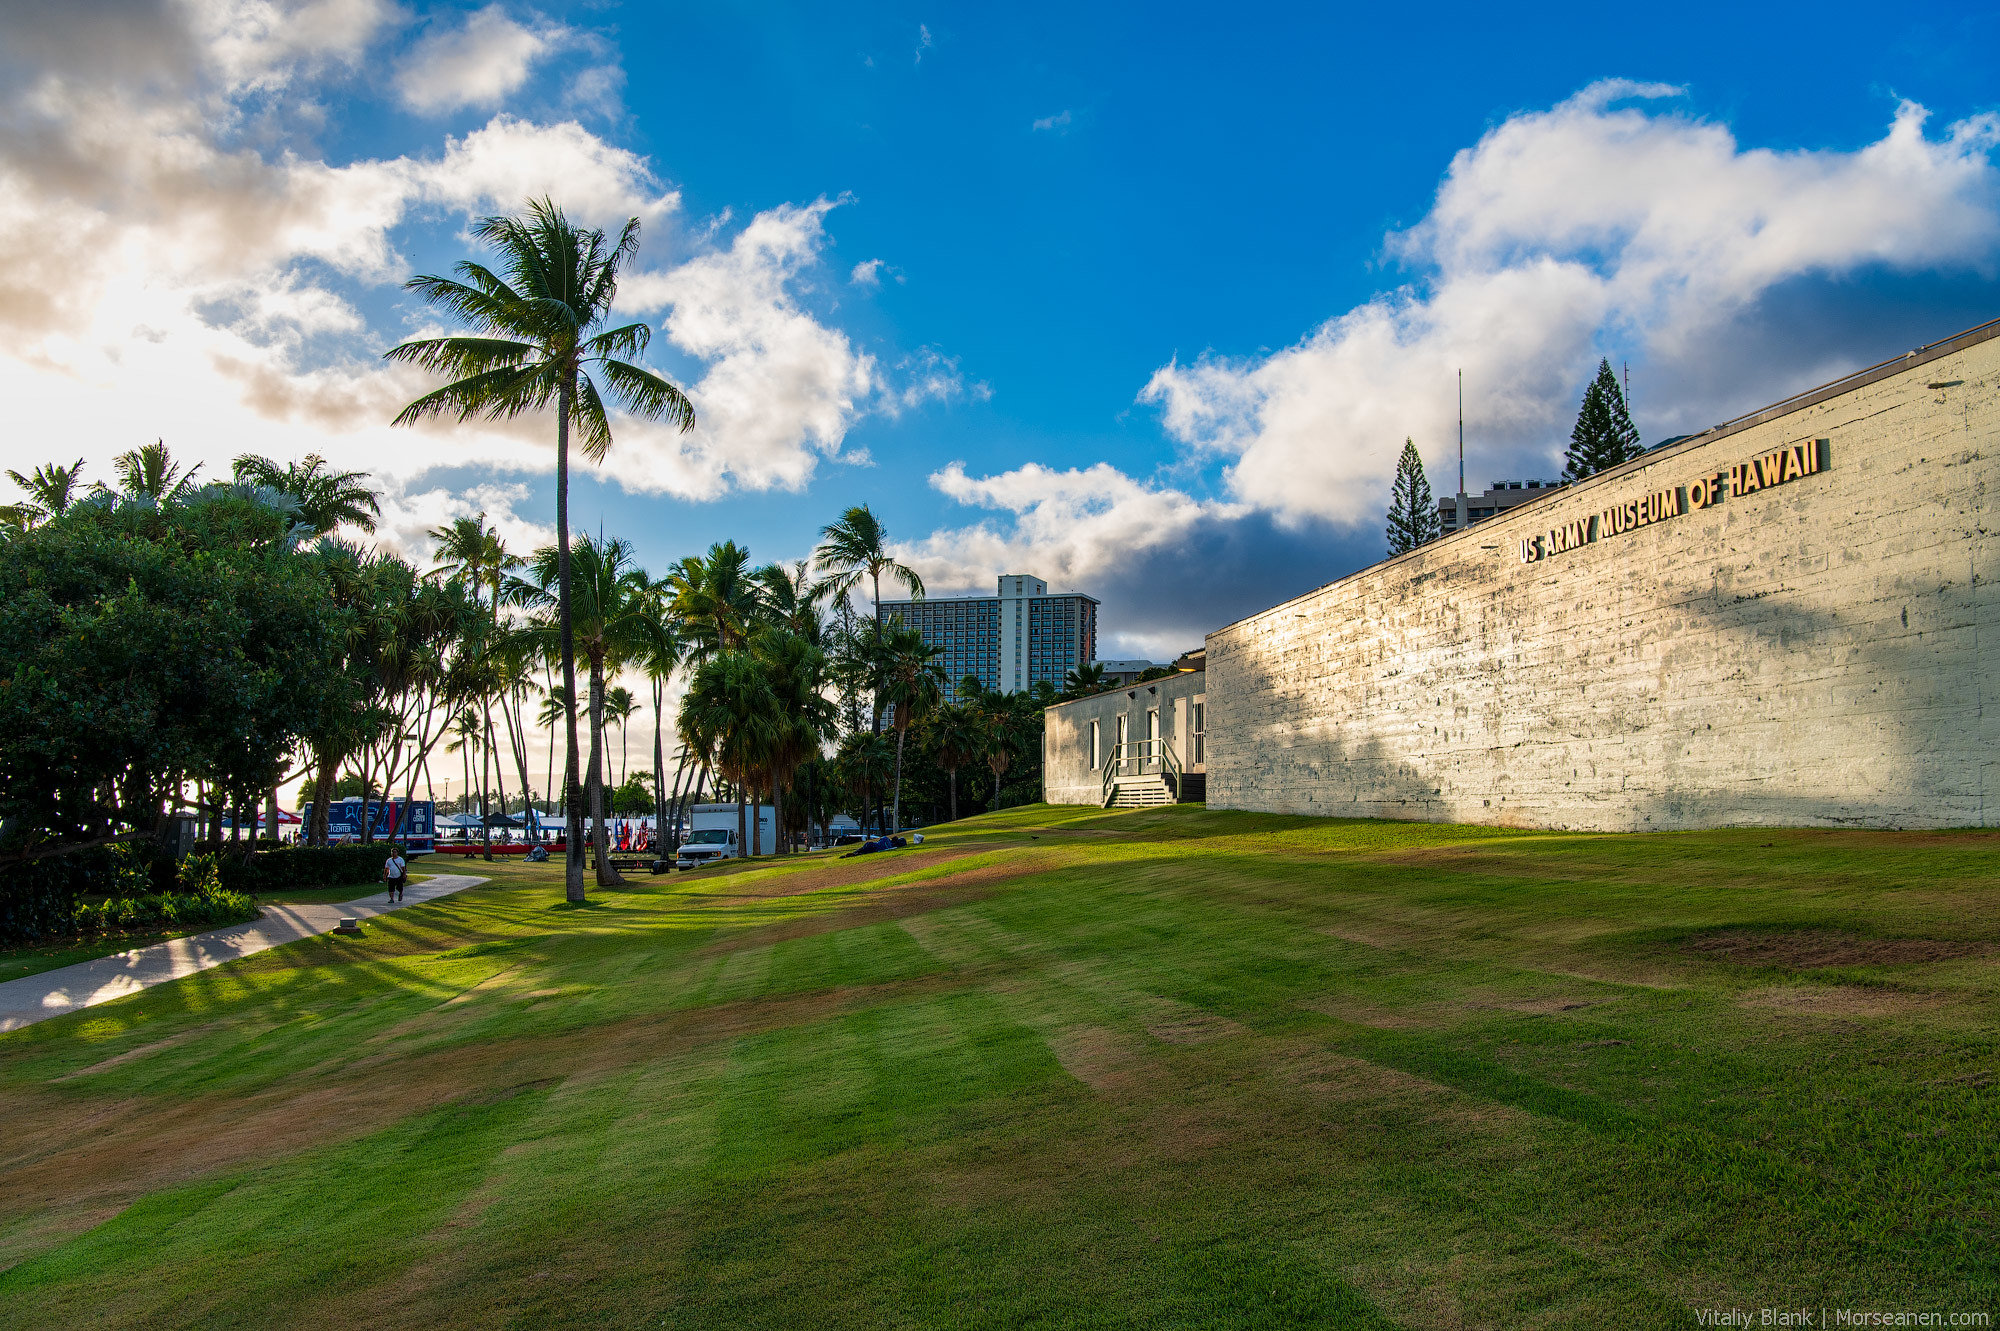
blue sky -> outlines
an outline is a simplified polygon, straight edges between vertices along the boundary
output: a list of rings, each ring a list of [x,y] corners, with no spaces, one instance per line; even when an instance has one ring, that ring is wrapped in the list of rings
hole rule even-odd
[[[1969,7],[1905,22],[1883,7],[1383,8],[390,5],[381,0],[190,0],[0,18],[7,129],[0,165],[18,191],[0,226],[77,246],[0,282],[0,388],[30,407],[0,462],[19,469],[81,452],[101,477],[112,453],[156,436],[214,468],[241,450],[346,457],[391,488],[390,540],[419,555],[426,524],[484,508],[523,543],[545,534],[553,510],[544,431],[385,431],[407,383],[381,370],[376,353],[423,322],[396,282],[464,255],[466,218],[547,188],[592,221],[641,212],[648,228],[631,312],[662,326],[654,360],[695,390],[705,429],[694,442],[623,431],[607,477],[577,484],[577,523],[632,537],[651,566],[732,536],[764,558],[798,557],[844,504],[870,501],[940,590],[982,589],[1004,568],[1100,595],[1107,653],[1168,655],[1218,625],[1379,557],[1382,501],[1402,437],[1416,437],[1440,489],[1450,485],[1453,370],[1468,371],[1469,480],[1555,475],[1577,395],[1600,354],[1631,365],[1638,423],[1649,442],[1718,420],[2000,313],[1996,11]]]

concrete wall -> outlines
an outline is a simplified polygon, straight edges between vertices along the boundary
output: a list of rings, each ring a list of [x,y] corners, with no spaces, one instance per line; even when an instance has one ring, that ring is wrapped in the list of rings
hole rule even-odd
[[[2000,679],[1997,674],[1995,467],[2000,465],[2000,341],[1978,329],[1868,380],[1759,413],[1327,586],[1208,636],[1208,798],[1210,807],[1603,830],[1754,824],[1957,826],[2000,822]],[[1820,440],[1826,470],[1729,496],[1727,468],[1805,440]],[[1690,511],[1614,533],[1605,512],[1663,490]],[[1722,474],[1724,495],[1703,508],[1700,480]]]
[[[1126,715],[1130,740],[1145,739],[1145,712],[1158,707],[1162,735],[1168,739],[1188,772],[1203,772],[1204,765],[1192,760],[1191,745],[1179,719],[1183,714],[1191,719],[1193,705],[1205,701],[1205,672],[1192,671],[1051,707],[1045,710],[1044,751],[1044,800],[1061,804],[1099,804],[1102,799],[1103,769],[1090,763],[1090,722],[1100,724],[1100,760],[1108,760],[1116,737],[1116,717]]]

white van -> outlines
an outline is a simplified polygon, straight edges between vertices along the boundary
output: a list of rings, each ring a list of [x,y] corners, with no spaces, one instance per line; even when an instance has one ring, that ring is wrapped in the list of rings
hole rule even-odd
[[[703,803],[692,808],[689,834],[677,852],[675,867],[681,870],[699,868],[723,859],[739,857],[747,853],[747,848],[738,844],[738,806],[732,803]],[[750,819],[755,818],[760,851],[769,855],[775,848],[775,819],[772,807],[759,805],[753,813],[748,807],[744,809],[744,826],[747,834],[750,830]]]

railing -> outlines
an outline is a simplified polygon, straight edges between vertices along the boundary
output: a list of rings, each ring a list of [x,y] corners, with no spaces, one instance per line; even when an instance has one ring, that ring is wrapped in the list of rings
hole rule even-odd
[[[1109,807],[1121,778],[1158,775],[1166,782],[1177,800],[1180,796],[1182,765],[1170,741],[1161,737],[1148,740],[1130,741],[1112,746],[1103,767],[1100,805]]]

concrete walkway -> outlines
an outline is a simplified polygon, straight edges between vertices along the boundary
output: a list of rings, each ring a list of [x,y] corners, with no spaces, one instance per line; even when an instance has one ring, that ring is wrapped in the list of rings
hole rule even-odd
[[[259,919],[0,983],[0,1033],[121,997],[287,943],[333,930],[343,917],[366,918],[443,897],[489,880],[479,876],[444,874],[409,884],[402,903],[389,904],[385,890],[342,904],[265,904]]]

